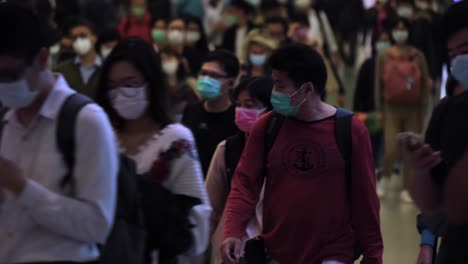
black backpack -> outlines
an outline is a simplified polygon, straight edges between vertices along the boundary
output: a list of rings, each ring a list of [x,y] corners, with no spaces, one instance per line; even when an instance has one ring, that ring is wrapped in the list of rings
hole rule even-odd
[[[146,235],[143,212],[135,163],[130,159],[124,155],[120,155],[120,165],[118,173],[118,181],[117,204],[113,227],[105,245],[100,246],[100,263],[104,264],[117,263],[145,263]],[[74,179],[72,173],[75,161],[75,132],[77,116],[82,108],[88,104],[93,103],[92,100],[80,94],[76,93],[68,97],[62,107],[58,118],[57,133],[57,144],[59,149],[68,168],[69,172],[62,180],[61,185],[63,188],[68,187],[73,192]]]
[[[345,173],[347,193],[347,199],[350,206],[352,205],[352,177],[351,173],[352,133],[352,123],[353,113],[347,110],[338,107],[335,117],[336,118],[335,127],[335,138],[341,154],[345,162]],[[230,189],[232,179],[243,150],[245,143],[245,138],[243,134],[238,134],[226,140],[225,155],[225,160],[227,176],[227,181]],[[266,165],[268,156],[273,146],[277,136],[285,118],[285,117],[275,112],[273,112],[268,122],[266,132],[265,143],[264,164]],[[360,257],[361,253],[359,246],[355,246],[355,260]],[[265,174],[266,167],[264,165],[264,172],[258,182],[263,182],[263,178]]]
[[[339,149],[346,163],[346,175],[348,190],[349,188],[348,194],[351,194],[351,170],[350,165],[352,141],[351,132],[352,134],[351,126],[353,113],[347,110],[339,108],[336,113],[335,136]],[[234,173],[240,160],[245,144],[245,136],[242,132],[227,139],[225,147],[225,157],[224,155],[227,177],[228,186],[230,187]],[[273,145],[284,120],[283,116],[275,112],[273,112],[268,122],[265,140],[265,153],[264,158],[266,159]]]

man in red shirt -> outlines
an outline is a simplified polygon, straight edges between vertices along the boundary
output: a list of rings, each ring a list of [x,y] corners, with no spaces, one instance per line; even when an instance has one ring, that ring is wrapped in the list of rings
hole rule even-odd
[[[151,32],[152,26],[151,24],[152,18],[151,14],[147,10],[147,4],[146,0],[132,0],[130,6],[129,15],[123,18],[120,23],[118,28],[121,38],[124,39],[135,36],[143,39],[152,45]]]
[[[362,263],[382,263],[383,244],[380,230],[379,201],[376,192],[374,169],[369,136],[364,124],[354,117],[351,124],[352,146],[350,161],[351,185],[349,197],[346,178],[345,162],[335,139],[335,122],[336,108],[322,101],[321,97],[324,92],[327,76],[326,68],[321,57],[313,48],[299,44],[282,47],[272,55],[270,61],[274,83],[273,92],[271,100],[275,111],[285,117],[266,160],[265,157],[265,136],[272,113],[264,115],[253,127],[243,154],[233,179],[233,183],[226,209],[226,217],[225,240],[221,249],[225,263],[238,263],[241,255],[241,239],[244,235],[247,223],[254,214],[262,186],[262,178],[266,177],[263,205],[263,231],[261,236],[264,241],[267,254],[273,258],[276,263],[347,264],[353,262],[354,249],[358,247],[364,257]]]

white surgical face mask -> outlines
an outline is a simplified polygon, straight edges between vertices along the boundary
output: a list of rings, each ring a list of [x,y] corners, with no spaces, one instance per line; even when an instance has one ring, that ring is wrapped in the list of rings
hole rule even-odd
[[[84,55],[88,53],[91,49],[91,42],[89,38],[82,38],[80,37],[75,40],[73,44],[74,51],[79,55]]]
[[[397,12],[399,16],[407,19],[411,19],[413,15],[413,10],[412,8],[407,6],[404,6],[397,9]]]
[[[172,60],[167,62],[162,63],[162,68],[164,72],[168,75],[172,75],[176,73],[178,69],[178,61],[176,60]]]
[[[104,59],[107,58],[112,51],[113,50],[112,48],[108,48],[102,47],[101,50],[101,55]]]
[[[175,44],[178,45],[183,44],[184,40],[184,34],[182,31],[178,30],[170,30],[168,34],[168,39],[171,44]]]
[[[186,39],[187,43],[191,44],[195,43],[199,41],[201,37],[200,33],[196,31],[190,31],[186,33]]]
[[[32,104],[35,99],[37,98],[38,92],[37,90],[32,90],[29,85],[25,79],[20,79],[20,80],[13,82],[4,83],[0,83],[0,102],[5,106],[11,109],[23,108],[28,106]]]
[[[408,31],[406,30],[394,30],[392,33],[393,37],[397,43],[402,44],[406,43],[408,39],[409,35]]]
[[[463,54],[465,55],[460,55],[454,58],[451,63],[452,67],[451,70],[452,74],[456,80],[458,80],[465,90],[468,90],[468,54]]]
[[[119,115],[121,117],[126,120],[134,120],[139,118],[144,115],[146,111],[149,104],[147,97],[147,85],[140,87],[136,88],[130,87],[122,87],[114,89],[109,92],[109,96],[111,99],[112,105],[115,110]]]

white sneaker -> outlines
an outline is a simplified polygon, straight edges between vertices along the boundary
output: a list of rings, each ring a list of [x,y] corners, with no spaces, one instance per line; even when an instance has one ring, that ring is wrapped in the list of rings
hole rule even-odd
[[[383,198],[385,195],[389,186],[390,180],[389,178],[382,178],[377,184],[377,193],[379,198]]]
[[[413,201],[408,191],[406,190],[402,190],[400,194],[400,198],[402,202],[407,203],[413,203]]]

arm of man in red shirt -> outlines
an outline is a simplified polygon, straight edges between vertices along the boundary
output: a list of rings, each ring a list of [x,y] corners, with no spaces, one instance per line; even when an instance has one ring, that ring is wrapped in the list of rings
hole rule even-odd
[[[375,170],[369,134],[362,122],[354,118],[353,120],[351,169],[352,185],[352,206],[351,210],[353,227],[356,233],[356,239],[364,257],[362,264],[382,264],[383,244],[380,227],[380,219],[379,212],[380,206],[378,197],[376,193],[376,183]]]

